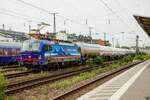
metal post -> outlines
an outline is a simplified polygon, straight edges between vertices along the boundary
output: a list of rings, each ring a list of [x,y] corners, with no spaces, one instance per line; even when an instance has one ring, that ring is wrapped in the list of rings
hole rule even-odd
[[[30,26],[31,20],[28,21],[29,25],[28,27],[29,29],[29,33],[28,34],[29,36],[29,40],[31,40],[31,34],[30,36],[31,30],[31,24]]]
[[[64,20],[64,32],[65,30],[67,34],[66,24],[66,20]]]
[[[88,28],[89,32],[89,35],[91,39],[90,40],[91,45],[92,43],[92,27],[88,26],[88,20],[86,18],[86,24]]]
[[[139,46],[138,48],[139,42],[139,36],[137,34],[136,39],[136,53],[139,53]]]
[[[104,43],[106,47],[106,33],[104,33]]]
[[[31,41],[31,33],[30,35],[31,31],[31,25],[29,25],[29,38]]]
[[[2,29],[4,30],[5,29],[5,25],[3,23],[2,25]]]
[[[89,27],[89,35],[91,38],[90,42],[92,45],[92,37],[91,33],[92,27]]]
[[[53,33],[56,33],[56,14],[59,14],[57,13],[51,13],[49,14],[53,14]]]
[[[3,28],[2,33],[5,34],[5,26],[6,25],[2,24],[2,30]]]
[[[53,24],[54,24],[53,32],[56,33],[56,14],[55,13],[53,14],[54,18],[53,20],[54,20]]]
[[[114,38],[112,38],[112,47],[114,47]]]

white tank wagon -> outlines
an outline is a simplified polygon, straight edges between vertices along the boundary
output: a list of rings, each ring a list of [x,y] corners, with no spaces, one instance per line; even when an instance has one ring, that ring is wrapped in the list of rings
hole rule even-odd
[[[140,52],[148,54],[150,54],[150,49],[140,49]]]
[[[132,49],[124,49],[126,50],[126,54],[131,54],[136,53],[136,51]]]
[[[104,46],[99,45],[100,49],[100,54],[104,56],[109,56],[113,55],[113,48],[112,47]]]
[[[135,50],[128,49],[118,48],[111,47],[99,45],[100,44],[89,44],[81,42],[76,42],[75,44],[81,48],[81,53],[84,55],[94,55],[109,56],[121,56],[126,54],[135,53]]]
[[[119,56],[123,55],[127,54],[126,53],[125,49],[117,48],[113,48],[113,55]]]
[[[89,44],[81,42],[76,42],[75,44],[80,47],[81,51],[82,54],[85,55],[100,55],[100,48],[98,44]]]

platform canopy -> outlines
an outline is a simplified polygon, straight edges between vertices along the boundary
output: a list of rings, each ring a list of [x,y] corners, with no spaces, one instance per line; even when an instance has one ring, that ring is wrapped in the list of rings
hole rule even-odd
[[[147,17],[134,15],[135,18],[139,24],[148,35],[150,38],[150,17]]]
[[[11,39],[23,41],[28,39],[28,37],[24,32],[20,32],[9,30],[0,29],[0,36],[8,38],[13,38]]]

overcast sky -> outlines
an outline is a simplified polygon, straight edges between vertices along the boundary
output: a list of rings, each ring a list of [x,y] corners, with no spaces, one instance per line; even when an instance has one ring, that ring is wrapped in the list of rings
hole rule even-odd
[[[98,0],[22,0],[26,2],[46,10],[46,11],[43,11],[34,7],[24,4],[20,2],[21,0],[1,0],[0,7],[0,28],[2,28],[2,24],[5,24],[5,29],[7,29],[12,28],[13,30],[20,31],[28,32],[28,28],[29,24],[33,27],[31,28],[37,28],[37,24],[41,22],[44,22],[49,24],[52,26],[46,28],[41,31],[43,32],[48,31],[52,32],[53,30],[53,16],[48,13],[53,13],[55,12],[59,14],[56,18],[57,31],[63,30],[67,30],[68,33],[76,33],[84,35],[89,35],[88,32],[88,28],[89,25],[90,26],[94,29],[92,29],[92,34],[93,38],[99,38],[103,39],[104,37],[104,33],[106,33],[106,39],[111,41],[112,43],[112,38],[114,38],[115,44],[118,42],[122,47],[124,45],[131,46],[135,45],[135,39],[136,35],[140,35],[140,46],[146,45],[150,45],[150,39],[144,32],[137,23],[135,19],[134,20],[133,15],[137,15],[146,16],[150,17],[150,0],[102,0],[104,1]],[[87,19],[87,27],[86,23],[86,19]],[[68,18],[69,20],[65,19]],[[64,16],[62,17],[59,16]],[[65,20],[65,25],[64,23]]]

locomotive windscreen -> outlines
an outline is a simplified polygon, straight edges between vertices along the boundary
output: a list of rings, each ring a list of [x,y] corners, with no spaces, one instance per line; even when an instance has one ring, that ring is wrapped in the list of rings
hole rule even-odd
[[[40,43],[38,42],[40,41],[32,41],[28,40],[23,43],[22,51],[38,51]]]

